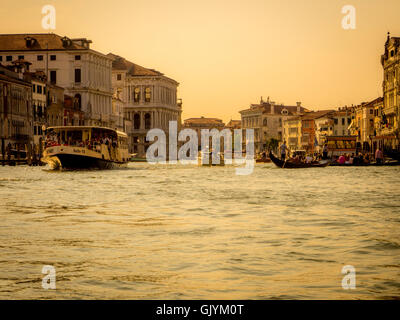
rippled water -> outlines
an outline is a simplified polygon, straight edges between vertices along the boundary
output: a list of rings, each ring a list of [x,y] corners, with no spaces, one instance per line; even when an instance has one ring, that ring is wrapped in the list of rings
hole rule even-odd
[[[54,172],[38,167],[0,167],[0,298],[25,299],[69,298],[152,299],[390,299],[400,297],[400,167],[340,168],[335,167],[291,170],[278,169],[271,164],[257,165],[251,176],[236,176],[233,167],[202,167],[177,165],[155,166],[144,163],[131,163],[127,169],[104,171]],[[53,265],[56,269],[57,290],[44,290],[41,286],[43,265]],[[341,269],[345,264],[356,267],[356,290],[343,290]]]

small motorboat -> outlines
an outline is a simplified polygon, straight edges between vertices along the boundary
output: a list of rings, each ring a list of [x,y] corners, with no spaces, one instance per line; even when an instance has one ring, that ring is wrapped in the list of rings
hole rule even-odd
[[[269,156],[271,160],[277,167],[290,169],[293,168],[306,168],[321,167],[325,167],[329,165],[329,161],[326,160],[314,163],[312,163],[292,162],[290,159],[286,160],[282,160],[278,158],[270,151]]]

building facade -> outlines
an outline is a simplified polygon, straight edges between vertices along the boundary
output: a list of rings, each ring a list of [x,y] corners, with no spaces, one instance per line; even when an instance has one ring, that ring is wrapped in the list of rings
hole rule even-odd
[[[0,128],[1,150],[2,157],[6,156],[6,149],[23,150],[28,150],[32,142],[33,136],[32,87],[30,82],[23,79],[22,73],[19,74],[9,70],[0,64]]]
[[[42,73],[34,73],[30,75],[32,87],[32,98],[33,120],[33,140],[34,144],[41,144],[45,136],[45,132],[46,131],[42,130],[48,126],[47,117],[47,95],[46,76]]]
[[[327,127],[329,128],[330,124],[330,117],[329,117],[333,110],[322,110],[320,111],[315,111],[309,112],[301,116],[301,130],[302,134],[301,141],[301,148],[309,153],[319,152],[321,147],[324,142],[322,138],[323,135],[320,135],[320,128]],[[321,141],[318,141],[318,137],[319,137]],[[319,126],[316,125],[319,124]]]
[[[291,150],[300,150],[301,148],[301,124],[302,124],[301,120],[301,116],[296,116],[292,117],[289,117],[283,120],[283,140],[286,144]]]
[[[389,33],[385,45],[385,49],[384,53],[381,57],[381,62],[383,69],[383,109],[381,113],[383,119],[382,124],[378,131],[380,137],[379,141],[387,148],[395,149],[399,148],[399,133],[400,93],[400,37],[391,37]]]
[[[191,129],[195,131],[196,131],[198,139],[198,147],[200,151],[201,149],[201,130],[206,129],[204,130],[209,130],[216,129],[220,131],[224,129],[225,128],[225,124],[224,123],[221,119],[215,118],[208,118],[201,116],[203,117],[197,118],[189,118],[184,120],[183,127],[182,129]],[[220,146],[223,147],[223,145]]]
[[[372,149],[373,142],[376,138],[376,122],[375,118],[376,110],[381,105],[382,107],[383,100],[382,98],[378,98],[368,103],[363,102],[363,103],[354,107],[353,116],[354,117],[350,126],[349,126],[351,134],[357,137],[357,149],[360,151],[370,152]]]
[[[74,98],[74,104],[79,105],[79,110],[85,113],[85,125],[110,126],[110,116],[112,112],[112,86],[111,82],[112,66],[112,59],[94,50],[89,48],[92,41],[84,38],[72,39],[54,34],[1,34],[0,39],[0,62],[7,65],[18,59],[22,59],[31,63],[31,72],[43,71],[50,83],[65,88],[65,93]]]
[[[130,152],[138,154],[140,156],[144,156],[150,143],[146,139],[147,132],[151,129],[156,128],[162,129],[165,132],[168,140],[169,125],[169,121],[177,121],[179,131],[181,124],[182,102],[177,97],[178,82],[153,69],[148,69],[131,62],[122,57],[110,53],[108,56],[112,61],[112,85],[115,97],[118,97],[124,103],[124,117],[132,123],[132,128],[128,134],[130,138]]]
[[[269,141],[272,139],[283,141],[283,122],[287,119],[298,116],[308,111],[307,109],[301,106],[301,102],[298,102],[296,106],[286,106],[282,104],[278,105],[268,99],[265,102],[261,97],[260,104],[251,104],[250,108],[240,111],[242,124],[242,129],[254,129],[254,134],[255,152],[260,153],[266,149]]]

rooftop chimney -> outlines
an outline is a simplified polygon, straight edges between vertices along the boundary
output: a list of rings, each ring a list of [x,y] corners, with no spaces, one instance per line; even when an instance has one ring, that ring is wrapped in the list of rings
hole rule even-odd
[[[301,102],[296,102],[297,106],[297,113],[300,113],[301,111]]]

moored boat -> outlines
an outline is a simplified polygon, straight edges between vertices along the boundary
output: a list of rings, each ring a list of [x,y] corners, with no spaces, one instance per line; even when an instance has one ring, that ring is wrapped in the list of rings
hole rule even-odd
[[[269,156],[272,162],[277,166],[281,168],[289,168],[287,169],[296,168],[306,168],[321,167],[325,167],[329,165],[329,161],[323,161],[315,163],[291,162],[293,161],[287,160],[285,161],[278,158],[270,151]]]
[[[386,161],[388,162],[378,163],[374,162],[370,163],[347,163],[341,164],[337,162],[332,162],[331,161],[330,166],[345,167],[356,167],[375,166],[396,166],[400,165],[400,161]]]
[[[60,127],[51,127],[46,130],[46,138],[42,161],[48,164],[54,169],[58,168],[65,169],[88,169],[92,168],[107,169],[124,166],[129,162],[129,156],[127,142],[128,138],[126,134],[109,128],[90,126],[64,126]]]

